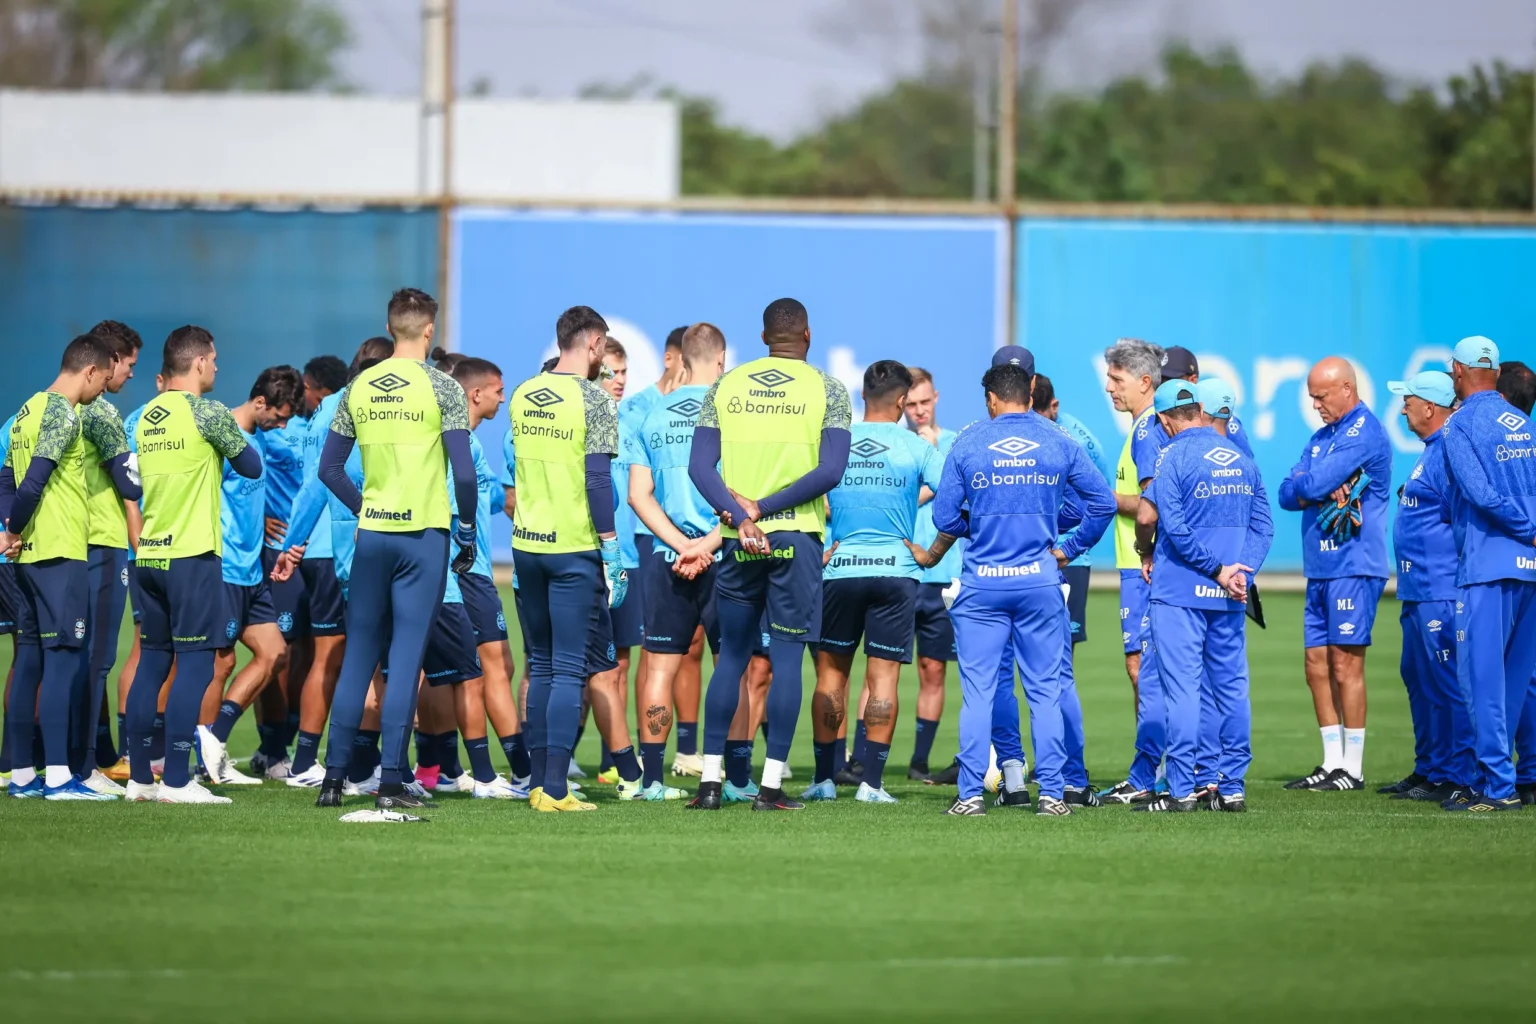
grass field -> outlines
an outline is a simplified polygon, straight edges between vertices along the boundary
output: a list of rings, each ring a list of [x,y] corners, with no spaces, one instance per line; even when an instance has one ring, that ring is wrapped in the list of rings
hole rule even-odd
[[[1300,598],[1276,594],[1266,599],[1270,630],[1250,629],[1255,754],[1247,815],[1145,816],[1112,807],[1053,820],[993,808],[984,822],[941,816],[953,792],[905,782],[915,675],[908,672],[889,785],[900,806],[814,805],[801,814],[755,815],[740,806],[701,816],[675,805],[617,804],[603,786],[587,786],[601,807],[590,815],[535,815],[525,805],[441,797],[424,826],[345,826],[312,806],[313,793],[270,784],[222,809],[0,801],[0,928],[0,1019],[12,1021],[611,1020],[944,1020],[989,1019],[1220,1020],[1521,1018],[1536,1005],[1536,971],[1527,937],[1536,921],[1536,813],[1468,817],[1366,793],[1286,793],[1277,784],[1314,766],[1320,745],[1300,671]],[[1133,719],[1109,594],[1094,593],[1078,668],[1095,783],[1120,779],[1130,754]],[[1397,664],[1396,603],[1384,602],[1370,662],[1371,722],[1365,769],[1373,787],[1406,773],[1412,740]],[[803,719],[793,758],[795,792],[810,778],[810,724]],[[954,680],[934,762],[951,757],[959,688]],[[242,757],[256,746],[248,719],[230,743]],[[578,758],[590,769],[597,757],[592,729]]]

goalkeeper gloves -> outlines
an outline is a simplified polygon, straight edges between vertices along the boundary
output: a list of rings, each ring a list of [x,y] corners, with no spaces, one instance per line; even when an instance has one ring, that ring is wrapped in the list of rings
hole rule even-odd
[[[453,535],[453,541],[460,548],[451,563],[452,572],[461,575],[469,573],[474,564],[476,556],[476,529],[474,525],[461,522],[456,523]]]
[[[627,594],[628,582],[627,572],[622,566],[618,539],[601,540],[600,551],[604,568],[605,580],[609,596],[608,603],[610,608],[616,608],[623,604]]]

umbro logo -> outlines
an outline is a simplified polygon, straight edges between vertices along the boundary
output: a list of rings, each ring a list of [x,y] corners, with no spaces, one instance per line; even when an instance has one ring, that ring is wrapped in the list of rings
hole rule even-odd
[[[15,417],[15,423],[19,423],[30,415],[30,408],[23,406],[18,412]]]
[[[1039,442],[1011,436],[988,445],[989,450],[997,452],[1010,458],[1018,458],[1040,447]]]
[[[1510,431],[1517,430],[1526,423],[1526,420],[1510,412],[1506,412],[1497,417],[1496,422]]]
[[[1428,630],[1433,633],[1441,630],[1443,624],[1440,620],[1436,619],[1430,621],[1427,625]]]
[[[389,394],[404,387],[409,386],[410,382],[397,374],[391,372],[369,382],[370,386],[384,393]]]
[[[696,417],[702,408],[702,403],[692,398],[687,398],[667,406],[668,411],[682,417],[691,418]]]
[[[530,402],[538,408],[543,409],[549,406],[563,402],[563,397],[550,388],[539,388],[525,395],[526,400]]]
[[[1204,455],[1205,459],[1214,463],[1222,468],[1226,468],[1242,457],[1238,451],[1223,447],[1219,447],[1211,450]]]
[[[142,418],[152,426],[158,425],[170,415],[170,411],[162,406],[157,406],[144,413]]]
[[[747,376],[763,388],[772,389],[781,387],[793,381],[794,377],[776,368],[770,368]]]
[[[850,449],[850,453],[861,459],[871,459],[888,451],[888,446],[868,438],[864,438],[853,444]]]

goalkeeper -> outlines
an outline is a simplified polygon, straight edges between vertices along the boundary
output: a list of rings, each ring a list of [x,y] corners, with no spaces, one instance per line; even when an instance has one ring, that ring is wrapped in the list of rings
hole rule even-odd
[[[1367,707],[1364,665],[1378,603],[1388,575],[1387,508],[1392,452],[1385,428],[1360,398],[1354,367],[1342,357],[1326,357],[1313,367],[1307,379],[1308,394],[1324,425],[1309,438],[1300,460],[1279,487],[1279,503],[1285,510],[1302,512],[1303,569],[1308,581],[1304,621],[1305,672],[1322,738],[1323,762],[1310,773],[1287,784],[1287,788],[1326,791],[1363,789],[1363,758]]]

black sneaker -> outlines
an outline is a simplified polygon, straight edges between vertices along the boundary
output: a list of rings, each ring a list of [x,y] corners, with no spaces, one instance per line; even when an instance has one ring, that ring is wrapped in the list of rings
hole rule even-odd
[[[1245,794],[1234,794],[1232,795],[1219,795],[1211,805],[1211,810],[1230,813],[1246,813]]]
[[[1063,799],[1057,799],[1043,794],[1039,799],[1036,814],[1040,816],[1069,816],[1072,812],[1071,806]]]
[[[1449,811],[1477,813],[1507,811],[1520,811],[1524,808],[1521,800],[1517,795],[1506,798],[1496,798],[1473,794],[1467,801],[1445,808]]]
[[[1410,790],[1428,783],[1427,777],[1415,772],[1390,785],[1381,787],[1376,790],[1378,794],[1394,795],[1406,793]]]
[[[722,806],[722,797],[723,783],[717,782],[701,782],[694,798],[685,805],[685,809],[700,810],[720,810]]]
[[[1127,779],[1119,783],[1109,789],[1099,792],[1098,796],[1103,803],[1128,805],[1137,804],[1146,804],[1152,801],[1156,795],[1151,791],[1139,789]]]
[[[1202,810],[1217,810],[1216,805],[1220,799],[1217,786],[1212,783],[1196,789],[1195,797]]]
[[[1181,799],[1164,794],[1151,801],[1139,805],[1132,808],[1132,812],[1167,813],[1182,813],[1195,812],[1202,809],[1198,797],[1194,795]]]
[[[1309,791],[1318,792],[1363,790],[1365,786],[1364,780],[1352,775],[1342,768],[1332,770],[1324,780],[1309,787]]]
[[[1032,805],[1027,787],[1017,791],[1009,791],[1006,786],[1000,785],[997,796],[993,801],[993,805],[999,807],[1028,808]]]
[[[323,808],[336,808],[342,806],[342,799],[343,779],[325,781],[321,783],[315,806]]]
[[[1516,785],[1516,792],[1522,804],[1527,805],[1536,805],[1536,783],[1526,783]]]
[[[1454,785],[1445,799],[1441,801],[1441,808],[1448,811],[1458,810],[1476,798],[1476,795],[1469,787]]]
[[[984,798],[979,795],[971,798],[964,799],[957,797],[944,813],[948,815],[963,816],[984,816],[986,811]]]
[[[957,785],[960,768],[957,757],[949,766],[936,773],[931,774],[929,778],[923,781],[930,785],[941,785],[948,786]]]
[[[907,776],[910,781],[930,782],[932,778],[926,761],[920,761],[914,760],[909,765]]]
[[[803,804],[784,795],[783,789],[762,788],[758,794],[753,800],[751,807],[752,811],[798,811],[804,808]]]
[[[1320,765],[1307,775],[1286,783],[1283,788],[1289,790],[1307,790],[1329,778],[1330,773]]]
[[[405,811],[423,808],[427,806],[426,802],[404,791],[391,794],[379,793],[375,799],[375,806],[377,810]]]
[[[857,787],[863,781],[864,767],[860,762],[850,760],[844,769],[835,773],[833,780],[836,785]]]
[[[1435,795],[1440,791],[1440,787],[1430,782],[1426,780],[1413,786],[1406,790],[1392,794],[1389,799],[1396,800],[1428,801],[1435,799]]]
[[[1069,786],[1064,788],[1064,802],[1073,807],[1084,807],[1093,808],[1103,806],[1103,802],[1091,787],[1078,788]]]

